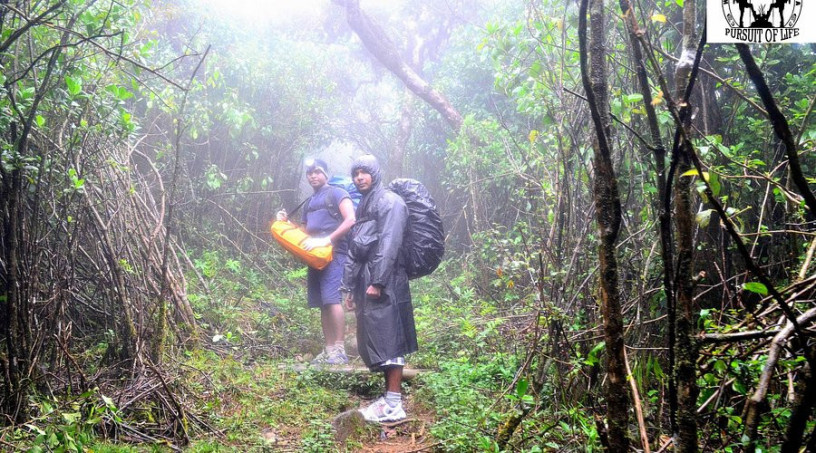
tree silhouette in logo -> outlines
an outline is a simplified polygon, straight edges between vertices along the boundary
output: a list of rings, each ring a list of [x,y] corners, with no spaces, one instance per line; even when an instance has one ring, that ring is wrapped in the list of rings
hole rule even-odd
[[[765,9],[767,5],[763,5],[759,7],[759,11],[757,14],[752,7],[752,12],[755,17],[755,21],[751,24],[751,28],[773,28],[773,26],[769,20],[769,18],[772,12],[772,8],[768,8],[766,13]]]

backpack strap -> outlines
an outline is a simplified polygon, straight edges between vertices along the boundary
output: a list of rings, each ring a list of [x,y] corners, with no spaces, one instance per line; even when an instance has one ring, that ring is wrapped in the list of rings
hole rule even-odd
[[[294,208],[288,215],[289,215],[293,216],[302,206],[311,200],[312,196],[309,196],[303,201]]]
[[[331,193],[327,193],[325,196],[325,202],[324,206],[328,213],[336,220],[342,220],[342,215],[339,210],[339,206],[335,205],[334,200]],[[303,216],[305,216],[309,214],[308,208],[314,195],[309,196],[288,214],[292,217],[299,209],[305,205]],[[339,188],[335,186],[329,186],[329,190],[335,191]]]
[[[334,198],[332,195],[337,193],[338,187],[330,185],[330,191],[334,192],[327,193],[325,197],[325,207],[329,214],[336,220],[342,221],[342,214],[339,210],[339,206],[335,204]]]

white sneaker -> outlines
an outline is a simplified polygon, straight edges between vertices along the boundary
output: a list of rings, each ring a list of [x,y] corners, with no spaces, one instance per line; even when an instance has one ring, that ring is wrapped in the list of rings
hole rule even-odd
[[[384,397],[380,397],[368,406],[359,410],[366,421],[379,423],[386,422],[392,422],[401,420],[406,418],[406,414],[404,410],[401,401],[397,406],[392,407],[386,402]]]
[[[327,359],[329,355],[325,349],[324,349],[309,363],[312,365],[320,365],[325,364]]]
[[[323,363],[330,365],[343,365],[348,364],[349,360],[347,356],[344,351],[340,349],[336,349],[328,353],[328,354]]]

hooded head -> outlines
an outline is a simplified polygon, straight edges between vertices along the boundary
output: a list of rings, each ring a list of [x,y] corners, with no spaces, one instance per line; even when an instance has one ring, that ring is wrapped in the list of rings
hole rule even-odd
[[[305,166],[305,170],[307,175],[312,172],[316,170],[321,172],[325,175],[327,179],[329,178],[328,167],[325,161],[318,159],[308,159],[304,162]]]
[[[359,157],[352,163],[351,170],[352,179],[358,170],[362,170],[366,173],[370,174],[372,178],[371,190],[377,189],[381,181],[381,177],[380,166],[375,156],[370,154],[366,154]]]

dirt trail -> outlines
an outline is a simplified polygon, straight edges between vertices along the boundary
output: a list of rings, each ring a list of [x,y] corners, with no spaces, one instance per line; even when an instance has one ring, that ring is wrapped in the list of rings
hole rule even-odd
[[[433,421],[429,414],[409,414],[409,418],[402,422],[395,424],[382,425],[379,434],[379,438],[370,442],[364,442],[362,448],[355,451],[370,453],[398,453],[421,452],[431,452],[436,444],[430,436],[429,431]]]

